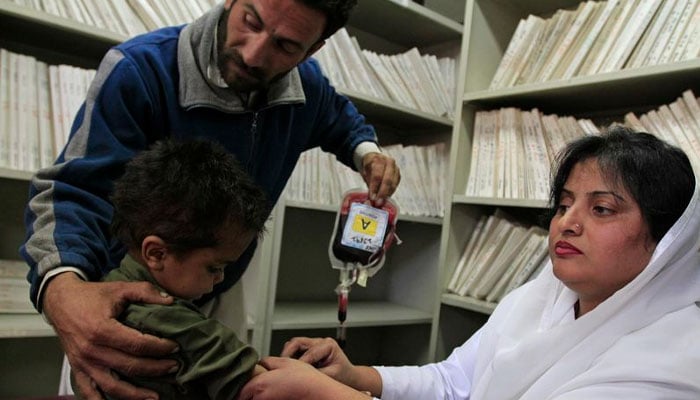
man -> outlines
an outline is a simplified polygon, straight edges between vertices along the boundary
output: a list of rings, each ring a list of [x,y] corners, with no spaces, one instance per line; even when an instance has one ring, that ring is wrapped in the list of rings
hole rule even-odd
[[[186,27],[165,28],[133,39],[115,47],[105,55],[83,105],[76,116],[69,141],[55,165],[38,172],[33,181],[26,216],[28,239],[20,251],[30,265],[31,297],[37,307],[53,325],[75,373],[75,381],[87,398],[101,398],[100,392],[119,398],[158,398],[156,393],[129,385],[115,378],[111,370],[127,375],[161,375],[178,368],[174,362],[160,357],[176,350],[174,343],[125,328],[114,319],[128,302],[167,304],[172,301],[145,283],[95,283],[124,256],[124,247],[107,233],[113,210],[108,198],[114,180],[122,173],[125,162],[163,136],[181,137],[203,137],[217,141],[234,154],[274,203],[278,198],[301,152],[317,145],[336,154],[339,160],[360,170],[377,205],[393,193],[401,177],[393,159],[380,153],[374,131],[346,98],[337,94],[322,75],[318,64],[308,58],[323,45],[325,39],[344,25],[356,0],[228,0]],[[253,242],[235,264],[227,266],[226,279],[215,288],[213,296],[226,291],[239,279],[256,248]]]

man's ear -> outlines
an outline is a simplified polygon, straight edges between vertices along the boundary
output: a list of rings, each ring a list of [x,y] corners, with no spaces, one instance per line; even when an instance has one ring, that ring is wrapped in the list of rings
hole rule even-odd
[[[155,235],[149,235],[142,241],[141,256],[150,270],[160,270],[164,268],[163,262],[168,254],[168,248],[165,242],[159,237]]]
[[[226,0],[224,4],[224,8],[225,10],[229,10],[235,1],[236,0]]]
[[[308,59],[310,57],[325,45],[326,41],[324,39],[313,44],[306,54],[304,60]]]

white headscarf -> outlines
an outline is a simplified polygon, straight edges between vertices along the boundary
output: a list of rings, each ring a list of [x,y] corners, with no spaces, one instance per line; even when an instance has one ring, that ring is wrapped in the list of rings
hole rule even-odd
[[[503,300],[485,327],[481,340],[473,384],[472,400],[518,400],[627,398],[660,399],[700,399],[700,302],[700,240],[700,196],[697,184],[692,200],[682,215],[657,245],[648,265],[637,277],[594,309],[577,319],[572,318],[573,308],[578,296],[553,276],[551,260],[537,279],[517,290]]]

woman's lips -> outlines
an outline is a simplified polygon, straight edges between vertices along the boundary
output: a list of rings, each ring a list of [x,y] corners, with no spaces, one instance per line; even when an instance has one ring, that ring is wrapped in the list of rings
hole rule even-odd
[[[558,241],[555,245],[554,251],[556,255],[561,256],[582,254],[582,252],[577,248],[569,243],[565,241]]]

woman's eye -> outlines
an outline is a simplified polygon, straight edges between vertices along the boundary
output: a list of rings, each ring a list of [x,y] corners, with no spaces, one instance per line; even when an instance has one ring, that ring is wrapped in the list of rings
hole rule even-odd
[[[559,204],[556,209],[557,214],[563,215],[567,210],[568,210],[569,206],[564,204]]]
[[[593,209],[594,213],[600,215],[608,215],[613,213],[613,210],[609,208],[602,206],[594,206]]]

